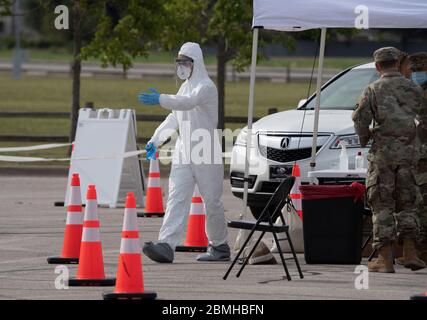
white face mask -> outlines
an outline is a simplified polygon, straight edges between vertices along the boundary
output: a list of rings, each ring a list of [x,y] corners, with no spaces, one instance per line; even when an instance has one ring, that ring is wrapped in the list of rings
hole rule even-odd
[[[176,72],[179,79],[180,78],[181,80],[185,80],[189,78],[191,74],[192,69],[189,67],[184,66],[180,65],[179,65]]]

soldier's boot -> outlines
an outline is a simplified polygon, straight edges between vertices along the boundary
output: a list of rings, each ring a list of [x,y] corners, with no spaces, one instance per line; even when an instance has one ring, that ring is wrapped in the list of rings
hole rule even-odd
[[[405,267],[414,271],[422,269],[426,267],[426,264],[421,260],[419,258],[417,253],[415,241],[409,239],[405,239],[403,242],[403,257],[405,261],[404,265]]]
[[[427,245],[426,243],[422,243],[424,244],[419,245],[419,256],[420,260],[422,260],[427,266]]]
[[[427,266],[427,245],[425,244],[418,246],[418,250],[417,253],[420,260],[422,260]],[[405,264],[405,259],[403,256],[395,259],[396,264],[404,266]]]
[[[395,259],[395,263],[399,265],[404,266],[405,264],[405,259],[402,255],[401,257]]]
[[[374,261],[368,262],[368,270],[371,272],[390,273],[394,273],[395,271],[393,266],[392,249],[391,245],[385,245],[378,249],[378,258]]]

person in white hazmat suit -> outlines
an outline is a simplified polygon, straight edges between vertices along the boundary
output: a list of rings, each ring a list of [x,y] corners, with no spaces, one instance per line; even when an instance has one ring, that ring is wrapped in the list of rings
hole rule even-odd
[[[218,112],[218,96],[216,86],[209,77],[204,63],[202,51],[197,43],[188,42],[181,47],[176,60],[177,76],[184,81],[176,95],[158,93],[155,89],[150,89],[150,93],[139,93],[139,102],[148,105],[158,105],[172,111],[157,129],[146,147],[147,154],[154,155],[159,146],[178,130],[179,134],[175,147],[169,180],[169,194],[163,224],[160,230],[158,242],[146,242],[143,247],[144,254],[154,261],[162,263],[173,263],[175,247],[184,239],[186,224],[190,209],[192,196],[196,182],[204,201],[206,212],[206,231],[209,242],[207,252],[196,257],[198,261],[230,261],[230,249],[227,243],[227,230],[223,204],[221,199],[223,186],[223,174],[222,151],[217,130]]]

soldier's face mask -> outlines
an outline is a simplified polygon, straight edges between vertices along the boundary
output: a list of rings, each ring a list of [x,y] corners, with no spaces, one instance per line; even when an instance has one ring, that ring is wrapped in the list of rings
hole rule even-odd
[[[418,71],[416,72],[412,72],[411,78],[413,82],[420,86],[426,83],[427,83],[427,72],[425,71]]]

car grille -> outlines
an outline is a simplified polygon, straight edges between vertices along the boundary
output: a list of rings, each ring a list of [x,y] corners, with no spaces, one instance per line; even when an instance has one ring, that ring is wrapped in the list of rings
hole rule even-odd
[[[274,193],[279,186],[281,182],[282,181],[263,181],[261,184],[260,190],[258,192],[270,193]],[[300,184],[305,185],[306,185],[305,181]]]
[[[309,158],[311,157],[311,148],[304,148],[287,150],[277,149],[260,145],[259,144],[259,149],[262,156],[270,160],[283,163],[296,161]],[[320,145],[316,150],[317,151],[321,149]]]
[[[264,181],[264,183],[263,181],[260,189],[259,192],[272,193],[274,193],[279,185],[280,185],[280,182],[278,182]]]
[[[244,186],[244,174],[240,172],[231,172],[230,176],[230,180],[232,187],[239,188],[243,188]],[[251,189],[253,188],[256,181],[257,177],[256,175],[250,175],[249,178],[248,184],[248,188]]]

